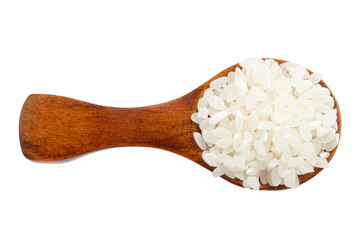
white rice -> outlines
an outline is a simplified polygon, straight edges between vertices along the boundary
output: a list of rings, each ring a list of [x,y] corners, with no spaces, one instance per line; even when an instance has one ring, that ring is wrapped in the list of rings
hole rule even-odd
[[[256,190],[260,188],[260,183],[275,186],[282,184],[290,188],[296,188],[299,184],[298,176],[314,171],[314,167],[325,168],[329,165],[326,159],[331,151],[337,146],[339,138],[337,131],[337,112],[334,108],[334,100],[330,95],[330,91],[318,84],[322,76],[318,73],[309,74],[305,68],[297,64],[290,62],[279,64],[272,59],[248,58],[240,63],[241,68],[236,68],[235,72],[230,72],[227,77],[220,77],[210,83],[210,88],[205,90],[203,97],[198,102],[198,112],[191,115],[191,120],[200,125],[201,133],[194,133],[194,140],[203,151],[202,158],[209,166],[216,167],[213,173],[216,177],[224,175],[242,180],[244,187]]]
[[[205,150],[207,147],[205,140],[204,140],[202,135],[200,133],[196,132],[195,131],[194,136],[195,141],[199,147],[203,150]]]

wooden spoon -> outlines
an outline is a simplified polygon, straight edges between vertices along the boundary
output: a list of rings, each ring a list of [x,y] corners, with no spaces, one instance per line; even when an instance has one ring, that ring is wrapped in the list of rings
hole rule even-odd
[[[201,155],[202,151],[196,144],[193,137],[193,132],[200,132],[198,125],[190,120],[191,114],[197,111],[197,105],[198,101],[213,80],[226,75],[240,65],[236,64],[221,72],[199,87],[182,97],[168,102],[152,106],[132,108],[121,108],[107,107],[59,96],[39,94],[30,95],[24,103],[21,113],[19,127],[20,141],[23,154],[30,160],[41,161],[54,161],[68,159],[86,153],[97,150],[115,147],[135,146],[159,148],[178,154],[191,160],[211,171],[215,170],[203,161]],[[323,170],[316,167],[314,172],[299,176],[300,184],[305,182]],[[341,120],[339,106],[332,93],[337,111],[338,134],[341,134]],[[261,185],[261,190],[275,190],[286,189],[284,185],[273,187],[266,185]],[[224,175],[224,179],[241,187],[242,181],[238,179],[232,179]],[[336,147],[326,160],[330,161],[336,151]],[[287,61],[281,60],[275,60],[280,64]],[[322,80],[321,86],[328,88]]]

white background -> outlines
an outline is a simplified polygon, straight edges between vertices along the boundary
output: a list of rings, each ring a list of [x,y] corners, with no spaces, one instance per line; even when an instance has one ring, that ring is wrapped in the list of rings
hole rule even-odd
[[[359,239],[358,218],[360,214],[358,176],[360,165],[358,153],[359,145],[358,108],[360,38],[358,34],[360,18],[356,1],[106,1],[6,1],[0,1],[0,112],[0,239],[8,240],[17,239],[221,239],[257,239],[266,237],[270,239]],[[297,189],[276,192],[252,191],[235,186],[219,178],[213,178],[210,172],[184,158],[162,150],[141,148],[119,148],[97,152],[64,164],[44,164],[31,162],[22,155],[18,138],[18,120],[22,104],[30,93],[57,94],[107,106],[130,107],[148,105],[164,102],[181,96],[197,87],[222,70],[249,56],[270,57],[294,61],[323,74],[324,79],[336,96],[342,110],[343,132],[339,148],[328,169]]]

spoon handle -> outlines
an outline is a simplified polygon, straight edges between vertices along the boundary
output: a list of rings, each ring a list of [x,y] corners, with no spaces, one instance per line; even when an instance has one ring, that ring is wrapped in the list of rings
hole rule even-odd
[[[201,92],[195,90],[185,96],[166,103],[146,107],[128,108],[118,108],[101,106],[69,98],[54,95],[36,94],[30,95],[25,102],[21,112],[19,128],[20,142],[23,153],[29,160],[44,161],[52,161],[70,158],[89,152],[107,148],[129,146],[140,146],[160,148],[188,157],[200,153],[193,139],[193,132],[197,130],[196,124],[192,123],[190,119],[191,114],[196,111],[196,100]]]

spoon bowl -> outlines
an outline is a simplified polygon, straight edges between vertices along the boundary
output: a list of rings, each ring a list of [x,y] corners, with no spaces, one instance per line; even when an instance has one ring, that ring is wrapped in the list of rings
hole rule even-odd
[[[120,108],[101,106],[65,97],[42,94],[32,94],[26,99],[21,112],[19,126],[19,132],[21,148],[25,157],[34,161],[57,161],[71,158],[94,151],[108,148],[129,146],[150,147],[166,150],[187,158],[213,172],[214,167],[210,167],[201,157],[202,151],[195,142],[193,136],[193,132],[200,132],[199,125],[191,121],[191,114],[197,111],[197,103],[212,81],[220,77],[227,76],[229,72],[235,71],[239,64],[235,64],[219,73],[197,88],[184,96],[168,102],[151,106],[132,108]],[[337,120],[338,128],[337,133],[341,135],[341,118],[338,104],[332,92],[324,82],[320,81],[320,85],[329,89],[337,110]],[[314,172],[299,176],[300,185],[319,173],[323,169],[315,168]],[[287,189],[283,184],[276,187],[261,184],[260,190],[276,190]],[[238,179],[232,179],[223,174],[222,178],[236,185],[242,186],[242,181]],[[337,148],[331,151],[327,161],[331,160]],[[279,64],[287,61],[275,59]]]

